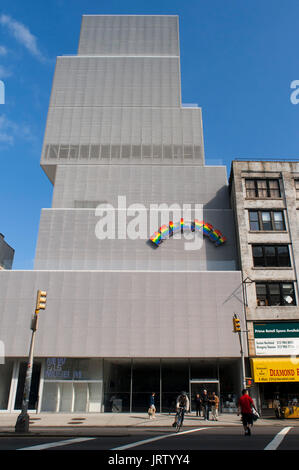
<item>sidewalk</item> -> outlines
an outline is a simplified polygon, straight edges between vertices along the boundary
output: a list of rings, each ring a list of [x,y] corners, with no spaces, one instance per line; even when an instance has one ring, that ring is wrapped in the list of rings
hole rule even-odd
[[[59,436],[65,435],[69,436],[76,435],[106,435],[109,430],[117,428],[127,428],[127,432],[130,428],[158,428],[171,427],[174,420],[174,414],[163,413],[157,414],[155,419],[149,419],[147,413],[86,413],[78,414],[48,413],[34,414],[30,414],[30,435],[52,435]],[[196,417],[193,413],[185,415],[184,427],[235,426],[241,426],[240,416],[234,414],[220,414],[218,421],[206,421],[202,418]],[[0,413],[0,436],[15,434],[15,424],[17,419],[18,413],[12,414]],[[299,426],[299,420],[278,420],[274,418],[260,419],[255,422],[255,426],[265,425],[274,426]]]

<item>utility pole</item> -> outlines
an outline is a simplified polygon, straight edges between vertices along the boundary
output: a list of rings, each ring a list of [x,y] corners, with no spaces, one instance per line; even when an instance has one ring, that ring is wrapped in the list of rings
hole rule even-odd
[[[242,338],[241,334],[242,334],[240,322],[240,320],[236,314],[234,314],[233,319],[233,332],[238,333],[240,345],[241,362],[242,372],[242,389],[246,389],[246,384],[245,365],[244,351],[243,349]]]
[[[32,333],[29,354],[26,373],[23,396],[22,405],[22,409],[20,414],[17,419],[15,427],[15,432],[26,433],[29,431],[29,414],[28,416],[29,399],[32,377],[35,337],[38,326],[39,311],[46,309],[46,300],[47,292],[45,291],[38,290],[37,295],[36,306],[34,316],[32,317],[31,326]]]

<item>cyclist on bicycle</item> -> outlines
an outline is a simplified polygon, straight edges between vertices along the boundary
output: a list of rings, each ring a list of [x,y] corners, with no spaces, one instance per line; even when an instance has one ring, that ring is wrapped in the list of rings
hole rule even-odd
[[[182,422],[183,424],[184,417],[186,410],[188,413],[190,404],[189,401],[189,399],[186,392],[183,391],[177,398],[176,403],[176,412],[175,421],[172,426],[176,426],[177,419],[181,410],[182,413]]]

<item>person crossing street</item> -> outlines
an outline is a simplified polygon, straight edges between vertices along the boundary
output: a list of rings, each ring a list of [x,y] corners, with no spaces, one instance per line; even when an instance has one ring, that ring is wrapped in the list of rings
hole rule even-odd
[[[249,396],[248,391],[249,390],[243,389],[242,391],[242,395],[239,400],[238,405],[238,411],[237,415],[241,414],[242,421],[245,434],[247,436],[251,435],[251,429],[253,425],[253,421],[252,408],[256,410],[257,411],[253,401],[251,397]]]

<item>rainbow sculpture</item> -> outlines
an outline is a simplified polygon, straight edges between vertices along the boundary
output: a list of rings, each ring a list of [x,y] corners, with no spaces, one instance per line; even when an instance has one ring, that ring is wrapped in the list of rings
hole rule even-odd
[[[162,225],[157,232],[156,232],[150,237],[150,241],[156,246],[159,246],[163,240],[172,236],[176,233],[182,233],[187,230],[190,231],[203,232],[203,235],[207,236],[211,241],[215,243],[215,246],[219,246],[223,245],[226,241],[226,237],[222,235],[222,233],[211,225],[203,221],[198,221],[196,218],[193,222],[188,222],[181,218],[179,223],[174,224],[171,220],[168,225]]]

